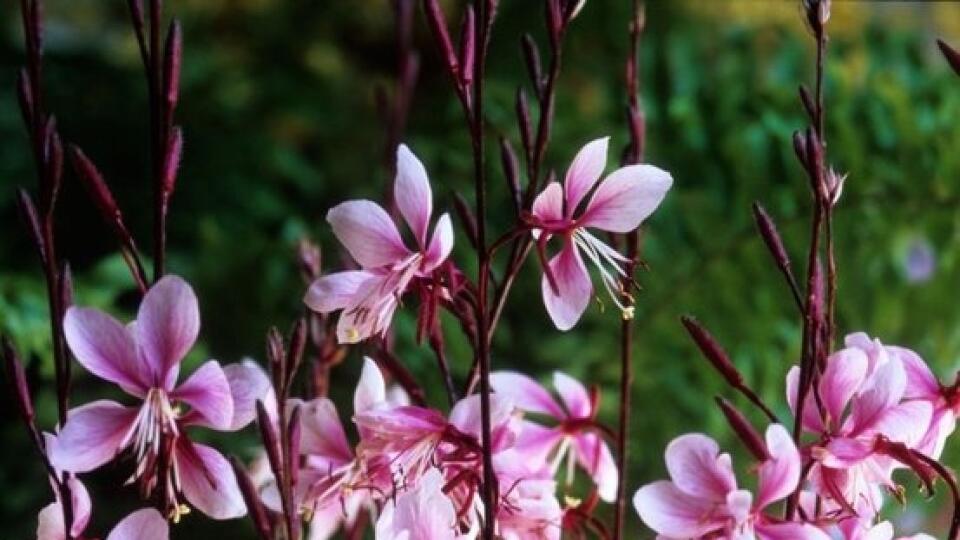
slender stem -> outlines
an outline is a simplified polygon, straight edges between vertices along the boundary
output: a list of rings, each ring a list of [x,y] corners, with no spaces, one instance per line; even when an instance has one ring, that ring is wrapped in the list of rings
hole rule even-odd
[[[162,103],[162,53],[160,31],[162,12],[162,0],[150,0],[149,21],[149,40],[150,44],[149,65],[144,65],[147,72],[150,118],[151,169],[154,194],[154,282],[158,281],[163,276],[165,267],[166,217],[162,173],[166,139],[164,135]]]

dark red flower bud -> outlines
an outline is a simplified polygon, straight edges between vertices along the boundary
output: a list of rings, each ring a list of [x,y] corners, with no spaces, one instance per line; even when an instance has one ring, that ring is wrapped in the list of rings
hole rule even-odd
[[[261,540],[272,540],[272,536],[270,522],[266,510],[261,501],[259,491],[252,481],[244,466],[235,456],[230,456],[230,462],[243,498],[258,535]]]
[[[175,189],[178,171],[182,156],[183,140],[182,129],[178,126],[174,126],[170,133],[163,164],[162,179],[163,194],[165,198],[169,198],[173,193]]]
[[[960,54],[953,48],[941,39],[938,39],[937,42],[939,49],[954,71],[960,76]]]
[[[809,92],[809,90],[806,86],[801,84],[799,87],[799,94],[800,100],[811,122],[816,122],[817,118],[816,112],[817,108],[814,103],[813,99]]]
[[[544,79],[543,80],[541,60],[538,47],[533,37],[528,33],[524,33],[521,40],[522,50],[529,77],[537,93],[538,100],[542,100]]]
[[[301,437],[301,406],[297,405],[292,409],[289,420],[287,424],[287,438],[289,445],[287,451],[290,458],[290,465],[289,469],[290,485],[295,486],[298,480],[299,467],[296,461],[300,455]]]
[[[22,218],[28,229],[32,241],[42,262],[46,263],[47,257],[47,250],[41,223],[35,206],[31,197],[25,189],[19,188],[17,192],[17,204]]]
[[[279,443],[275,427],[270,417],[262,400],[257,400],[256,405],[258,425],[261,437],[271,470],[279,481],[282,476],[282,462]]]
[[[163,72],[164,94],[168,114],[172,113],[178,101],[182,61],[183,41],[181,25],[179,21],[174,19],[169,28],[165,45]]]
[[[456,192],[454,195],[454,207],[469,241],[475,249],[478,245],[478,234],[477,223],[470,206],[460,193]]]
[[[752,206],[755,222],[758,230],[767,247],[781,271],[788,272],[790,267],[791,262],[775,223],[766,211],[760,204],[755,202]]]
[[[468,5],[465,10],[461,28],[459,59],[461,67],[460,72],[460,80],[465,85],[471,84],[474,74],[474,66],[476,51],[476,23],[474,10],[472,5]]]
[[[515,106],[522,145],[528,161],[532,160],[533,147],[531,119],[527,97],[525,92],[522,88],[518,88],[515,101]]]
[[[727,354],[708,331],[704,328],[693,318],[689,316],[683,316],[680,320],[704,356],[732,387],[742,387],[743,377],[733,364]]]
[[[12,342],[5,336],[2,337],[2,352],[8,375],[11,379],[17,399],[17,403],[19,411],[24,421],[29,425],[33,424],[35,416],[32,399],[23,365],[18,355]]]
[[[522,208],[522,192],[520,184],[518,159],[509,141],[504,137],[500,137],[501,163],[504,175],[516,212],[519,213]]]
[[[717,396],[715,400],[732,428],[747,448],[754,456],[760,462],[770,459],[770,455],[763,437],[760,434],[739,410],[731,403],[723,397]]]
[[[17,90],[19,105],[24,123],[27,128],[32,131],[32,125],[33,121],[35,104],[33,99],[29,75],[26,69],[21,69],[18,74],[17,79]]]
[[[424,8],[428,22],[433,32],[440,53],[446,62],[448,70],[453,77],[459,80],[459,64],[456,51],[453,46],[444,14],[438,0],[424,0]]]

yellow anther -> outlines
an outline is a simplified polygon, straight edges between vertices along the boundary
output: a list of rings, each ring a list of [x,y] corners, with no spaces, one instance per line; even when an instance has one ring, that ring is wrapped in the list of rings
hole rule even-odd
[[[346,334],[348,342],[354,342],[358,340],[360,336],[359,331],[354,327],[350,327],[352,328],[347,329]]]
[[[564,496],[564,501],[565,505],[569,508],[576,507],[580,505],[582,501],[580,498],[569,496]]]
[[[189,514],[191,511],[190,507],[185,504],[178,504],[170,511],[169,518],[174,524],[178,524],[183,516]]]
[[[635,315],[635,309],[633,306],[629,306],[623,308],[621,312],[622,318],[624,320],[632,320]]]

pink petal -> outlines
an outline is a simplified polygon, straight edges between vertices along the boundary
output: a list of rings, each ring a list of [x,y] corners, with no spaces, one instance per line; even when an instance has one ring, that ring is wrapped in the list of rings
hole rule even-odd
[[[492,388],[495,392],[508,398],[520,409],[529,412],[546,415],[556,419],[562,419],[566,417],[566,413],[540,384],[528,376],[518,372],[508,371],[499,371],[491,374],[490,383]]]
[[[936,399],[940,394],[940,386],[938,380],[924,360],[915,352],[905,348],[894,346],[889,346],[888,351],[902,362],[906,373],[907,383],[903,399]]]
[[[92,507],[92,503],[90,495],[84,484],[74,475],[70,473],[68,481],[71,496],[73,503],[73,523],[71,528],[74,537],[80,537],[88,524],[91,516]]]
[[[64,320],[64,332],[68,345],[80,364],[93,374],[103,379],[116,383],[127,392],[137,396],[143,396],[152,384],[152,374],[148,367],[143,364],[138,356],[136,344],[127,329],[112,317],[98,310],[88,308],[72,307],[67,310]]]
[[[346,308],[356,303],[356,296],[366,282],[372,279],[376,279],[375,275],[365,271],[344,271],[323,276],[313,282],[304,297],[304,303],[311,309],[320,313],[328,313]]]
[[[809,524],[792,522],[787,522],[783,523],[758,523],[755,527],[755,531],[757,540],[831,540],[830,536],[822,530]]]
[[[770,458],[762,463],[759,468],[757,507],[762,509],[774,502],[784,498],[796,490],[800,478],[801,468],[801,458],[798,450],[787,430],[781,424],[771,424],[766,431],[766,443]]]
[[[423,261],[423,272],[430,272],[445,261],[449,256],[452,250],[454,243],[454,234],[451,219],[449,214],[445,213],[440,216],[436,225]]]
[[[578,462],[591,476],[597,487],[600,498],[606,502],[612,502],[616,500],[618,483],[618,470],[609,447],[596,433],[583,433],[574,438]]]
[[[532,206],[532,214],[544,222],[549,223],[559,222],[564,219],[563,212],[563,201],[564,195],[563,188],[560,183],[554,181],[549,184],[535,199]]]
[[[265,399],[272,388],[268,376],[261,367],[251,360],[245,360],[240,363],[230,364],[222,368],[228,382],[233,403],[233,417],[227,430],[232,431],[242,429],[256,418],[256,401]]]
[[[144,297],[139,309],[136,324],[137,339],[146,360],[152,368],[155,378],[154,385],[170,390],[175,382],[177,370],[180,362],[196,341],[200,326],[199,311],[197,299],[190,285],[177,276],[169,275],[164,277],[153,286]]]
[[[427,174],[423,165],[406,145],[400,144],[397,151],[396,176],[394,188],[394,197],[397,207],[415,235],[420,246],[425,246],[426,242],[428,224],[432,213],[432,193]]]
[[[587,143],[578,153],[568,169],[564,182],[566,198],[566,216],[572,216],[583,198],[592,188],[600,178],[606,165],[609,137],[604,137]]]
[[[215,429],[222,430],[228,429],[232,423],[234,411],[230,385],[224,372],[217,361],[211,360],[202,365],[182,384],[169,394],[175,400],[183,401],[191,407],[191,412],[198,414],[204,419],[206,423]]]
[[[553,383],[565,406],[571,418],[592,418],[593,412],[589,394],[583,384],[567,374],[558,371],[553,374]]]
[[[720,454],[719,447],[714,440],[704,435],[695,433],[680,436],[671,441],[665,451],[665,461],[671,478],[678,489],[692,496],[716,502],[724,502],[728,493],[736,489],[736,481],[728,454]]]
[[[809,392],[804,401],[804,409],[802,419],[802,424],[805,430],[817,433],[824,433],[826,430],[822,423],[820,415],[817,409],[814,397]],[[800,369],[798,366],[793,366],[788,372],[786,379],[786,396],[788,404],[792,412],[796,415]]]
[[[548,264],[555,279],[559,294],[555,294],[546,275],[542,278],[542,294],[547,311],[556,327],[562,331],[567,331],[575,325],[589,304],[593,289],[588,272],[578,250],[572,241],[566,241],[563,248]]]
[[[700,538],[712,532],[723,530],[726,523],[724,517],[715,515],[716,507],[715,502],[686,494],[669,481],[658,481],[642,487],[633,498],[634,507],[645,524],[658,533],[668,538]]]
[[[901,403],[886,409],[864,434],[880,434],[895,442],[902,442],[910,448],[920,442],[930,426],[933,413],[933,405],[927,401],[911,401]]]
[[[63,509],[59,502],[55,502],[46,506],[38,513],[37,520],[38,522],[36,535],[38,540],[66,540]]]
[[[449,413],[449,423],[463,433],[473,435],[479,441],[481,437],[481,403],[479,394],[473,394],[458,401]],[[492,394],[490,400],[490,420],[493,432],[507,423],[510,419],[514,409],[514,405],[512,401],[498,394]]]
[[[727,494],[726,501],[726,510],[732,518],[735,524],[740,525],[745,524],[751,512],[753,501],[753,496],[751,492],[747,490],[734,490]],[[746,528],[749,530],[749,524]]]
[[[360,200],[344,202],[330,210],[327,215],[327,220],[333,228],[333,232],[355,260],[364,268],[372,268],[394,264],[410,255],[409,251],[404,245],[397,229],[390,217],[380,206],[370,201]]]
[[[156,510],[152,508],[145,508],[132,513],[119,522],[105,540],[169,540],[169,526],[163,516]]]
[[[348,441],[334,403],[330,400],[325,398],[317,398],[301,405],[300,416],[302,425],[301,438],[301,453],[323,456],[341,464],[349,462],[353,459],[353,451]]]
[[[634,230],[659,206],[672,184],[672,178],[669,173],[651,165],[632,165],[617,170],[611,174],[600,184],[586,208],[579,221],[582,226],[595,228],[616,233],[626,233]]]
[[[193,443],[184,437],[180,437],[177,442],[176,453],[177,464],[181,479],[181,489],[188,502],[212,519],[224,520],[243,516],[247,511],[232,469],[228,461],[216,450],[208,446]]]
[[[840,437],[831,439],[818,457],[825,467],[837,469],[844,469],[852,467],[859,464],[869,457],[873,455],[873,442],[857,439]]]
[[[515,445],[515,450],[523,458],[530,468],[536,470],[543,467],[549,456],[556,448],[559,443],[564,439],[565,435],[560,428],[547,428],[528,421],[524,421]]]
[[[856,433],[869,429],[882,417],[886,410],[898,403],[902,397],[906,386],[906,375],[902,364],[898,359],[890,358],[889,360],[877,366],[872,374],[864,384],[865,389],[853,402],[851,419],[853,423],[852,429]]]
[[[58,470],[80,473],[95,469],[114,458],[128,442],[138,413],[138,409],[128,408],[109,400],[100,400],[70,410],[67,422],[48,451],[52,462]]]
[[[831,355],[819,385],[821,399],[830,422],[837,424],[841,421],[847,404],[860,387],[866,375],[868,364],[868,359],[861,349],[854,348],[846,348]]]
[[[386,402],[386,385],[382,374],[375,361],[368,357],[364,357],[361,376],[354,394],[354,411],[356,415],[379,407]]]

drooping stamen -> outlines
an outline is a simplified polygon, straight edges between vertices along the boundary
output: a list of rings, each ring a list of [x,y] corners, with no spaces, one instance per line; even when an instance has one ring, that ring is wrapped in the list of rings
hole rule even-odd
[[[147,394],[135,420],[132,436],[132,452],[135,462],[134,473],[126,480],[127,485],[138,481],[141,493],[144,497],[150,496],[162,481],[163,492],[170,519],[176,521],[189,510],[178,499],[180,480],[172,450],[180,431],[177,424],[178,414],[164,391],[158,388],[152,388]]]
[[[621,279],[628,276],[623,266],[630,261],[605,243],[597,238],[587,231],[581,228],[576,230],[571,237],[576,244],[600,272],[602,282],[610,297],[620,310],[623,317],[628,320],[633,318],[634,310],[632,296],[623,287]],[[613,272],[607,269],[613,267]]]

